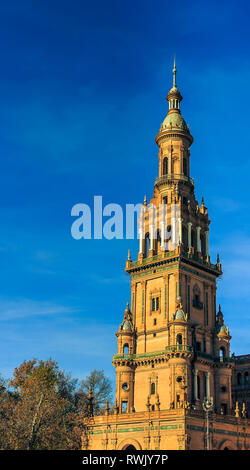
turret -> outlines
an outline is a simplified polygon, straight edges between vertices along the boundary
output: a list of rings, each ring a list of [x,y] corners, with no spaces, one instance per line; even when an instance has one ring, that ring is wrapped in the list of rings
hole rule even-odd
[[[121,357],[122,361],[116,367],[116,399],[117,409],[120,413],[133,411],[134,407],[134,369],[132,357],[135,353],[135,329],[133,323],[132,314],[129,307],[128,301],[124,313],[124,317],[119,329],[116,334],[118,342],[118,357]]]

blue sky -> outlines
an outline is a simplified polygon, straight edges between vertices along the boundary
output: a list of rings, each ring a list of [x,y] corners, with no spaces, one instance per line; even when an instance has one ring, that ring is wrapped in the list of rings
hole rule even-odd
[[[158,166],[157,147],[153,140],[167,111],[165,97],[170,87],[173,56],[177,56],[177,83],[183,95],[182,112],[195,139],[191,151],[191,176],[195,178],[197,199],[204,196],[212,223],[210,239],[212,259],[219,251],[225,273],[218,285],[218,299],[233,337],[231,351],[239,354],[250,353],[249,329],[250,239],[249,229],[250,61],[249,3],[241,1],[189,1],[169,2],[130,0],[93,2],[56,0],[18,1],[0,2],[0,203],[1,213],[0,246],[0,338],[1,372],[7,378],[24,359],[53,357],[61,367],[81,379],[94,368],[103,369],[114,382],[115,376],[111,363],[112,354],[116,352],[115,332],[122,319],[126,302],[130,297],[130,286],[124,268],[128,248],[132,248],[132,258],[136,257],[137,241],[115,240],[74,240],[71,236],[71,207],[77,203],[92,204],[94,195],[102,195],[104,204],[114,202],[121,204],[142,202],[145,194],[151,197]]]

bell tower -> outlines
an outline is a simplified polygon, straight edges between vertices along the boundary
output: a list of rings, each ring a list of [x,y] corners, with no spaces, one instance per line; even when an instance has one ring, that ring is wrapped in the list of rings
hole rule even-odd
[[[216,263],[211,263],[209,249],[209,221],[208,211],[203,198],[200,205],[195,196],[194,180],[190,176],[190,148],[193,142],[193,138],[181,112],[182,97],[176,83],[176,64],[174,60],[173,75],[173,85],[167,96],[169,110],[161,125],[155,140],[158,147],[159,172],[154,184],[153,194],[149,206],[145,197],[139,222],[143,221],[143,228],[139,223],[139,249],[137,259],[132,262],[130,252],[126,264],[126,272],[131,276],[131,312],[128,304],[125,312],[124,319],[117,333],[118,345],[118,353],[113,358],[117,379],[116,400],[117,412],[155,410],[165,410],[188,407],[202,409],[203,399],[211,397],[218,413],[227,414],[231,407],[231,385],[232,363],[230,359],[230,334],[225,326],[221,308],[216,314],[216,280],[223,273],[218,255]],[[154,218],[149,214],[152,207],[154,208]]]

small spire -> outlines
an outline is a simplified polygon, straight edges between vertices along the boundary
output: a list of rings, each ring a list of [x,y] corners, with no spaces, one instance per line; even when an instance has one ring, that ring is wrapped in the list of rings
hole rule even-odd
[[[238,405],[238,401],[236,401],[235,412],[235,417],[238,418],[240,417],[239,406]]]
[[[132,250],[128,249],[128,261],[131,261],[131,251]]]
[[[176,66],[176,58],[174,55],[174,60],[173,75],[173,87],[176,87],[176,75],[177,71]]]
[[[242,417],[245,418],[246,418],[246,407],[245,402],[243,402],[242,407]]]
[[[147,197],[145,194],[144,199],[144,204],[146,207],[147,203]]]

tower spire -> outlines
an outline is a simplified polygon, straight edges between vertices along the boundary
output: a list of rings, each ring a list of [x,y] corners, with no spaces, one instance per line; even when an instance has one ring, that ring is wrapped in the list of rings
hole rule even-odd
[[[177,88],[176,87],[176,75],[177,71],[176,66],[176,57],[174,54],[174,60],[173,75],[173,87]]]

